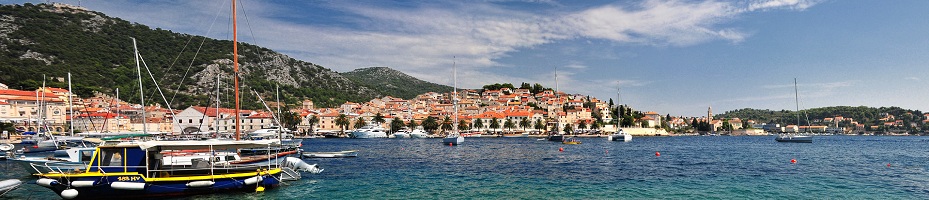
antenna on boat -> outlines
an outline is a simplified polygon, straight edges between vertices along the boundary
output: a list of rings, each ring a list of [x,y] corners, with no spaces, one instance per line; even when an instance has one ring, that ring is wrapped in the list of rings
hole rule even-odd
[[[232,6],[233,38],[233,53],[234,69],[233,73],[234,78],[235,96],[235,140],[240,140],[240,113],[239,115],[240,108],[239,85],[239,78],[238,74],[239,70],[238,63],[237,38],[236,7],[236,0],[232,0]]]

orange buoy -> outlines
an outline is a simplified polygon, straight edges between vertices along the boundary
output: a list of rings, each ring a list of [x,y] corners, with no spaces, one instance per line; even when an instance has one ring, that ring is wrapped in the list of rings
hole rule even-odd
[[[791,159],[791,161],[789,162],[793,163],[797,163],[797,160],[795,159]]]
[[[885,166],[890,167],[891,167],[891,164],[889,163]]]
[[[560,147],[559,150],[561,152],[565,151],[564,150],[563,147]]]
[[[453,146],[453,142],[452,144],[450,141],[449,146]]]
[[[661,156],[660,152],[657,152],[656,150],[655,155],[656,157],[660,157]]]

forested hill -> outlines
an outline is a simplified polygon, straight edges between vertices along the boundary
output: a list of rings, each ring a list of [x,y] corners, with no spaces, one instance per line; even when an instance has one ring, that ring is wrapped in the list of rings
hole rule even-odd
[[[131,38],[137,38],[139,52],[168,99],[175,108],[181,108],[191,105],[208,105],[216,87],[216,76],[220,78],[221,97],[225,107],[231,107],[232,63],[232,41],[219,40],[158,29],[107,16],[101,13],[63,4],[25,4],[21,5],[0,5],[0,83],[6,84],[12,89],[32,90],[42,85],[44,75],[49,77],[47,84],[52,87],[67,88],[66,72],[72,72],[73,86],[76,94],[86,97],[98,92],[112,95],[117,87],[124,91],[138,91],[138,79]],[[273,96],[275,85],[279,85],[283,99],[292,105],[307,97],[320,106],[334,106],[348,101],[361,102],[386,95],[406,97],[391,90],[380,90],[357,83],[334,71],[312,63],[301,61],[265,48],[240,42],[239,55],[243,107],[251,109],[261,108],[252,90],[259,92],[267,99]],[[144,74],[146,100],[159,99],[152,78]],[[121,92],[120,97],[125,101],[138,102],[138,92]]]
[[[885,118],[889,115],[894,117],[895,120],[903,120],[905,124],[915,123],[921,127],[924,119],[923,112],[916,110],[912,110],[895,107],[883,107],[877,108],[861,106],[856,107],[846,106],[837,106],[833,107],[814,108],[800,111],[801,124],[806,125],[808,121],[815,125],[825,125],[822,119],[827,118],[832,118],[837,116],[841,116],[845,118],[851,118],[860,123],[867,125],[879,125],[883,123],[880,119]],[[778,111],[746,108],[726,112],[722,114],[715,115],[714,118],[730,118],[751,119],[761,123],[796,124],[797,116],[795,111],[783,110]]]
[[[342,73],[342,75],[363,85],[390,94],[395,97],[399,97],[405,99],[411,99],[420,94],[428,92],[447,92],[452,91],[453,87],[423,81],[399,71],[386,67],[371,67],[369,68],[363,68],[348,72]]]

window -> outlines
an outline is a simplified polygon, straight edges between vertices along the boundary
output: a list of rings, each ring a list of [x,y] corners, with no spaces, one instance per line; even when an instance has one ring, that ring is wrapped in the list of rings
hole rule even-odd
[[[178,123],[182,123],[182,120],[180,119],[179,118]]]
[[[200,123],[202,124],[203,123],[203,119],[200,119],[199,122]]]
[[[190,118],[188,123],[192,123],[192,118],[191,120]]]

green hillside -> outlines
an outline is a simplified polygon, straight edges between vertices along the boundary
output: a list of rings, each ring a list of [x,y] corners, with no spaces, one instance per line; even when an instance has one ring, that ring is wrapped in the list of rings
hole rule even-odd
[[[420,80],[396,70],[385,67],[371,67],[358,69],[348,72],[342,73],[342,75],[364,86],[378,90],[396,97],[407,99],[411,99],[420,94],[428,92],[447,92],[452,91],[452,87],[441,85]]]
[[[173,32],[168,30],[156,29],[80,8],[38,4],[0,5],[0,81],[13,89],[32,90],[42,85],[44,75],[49,77],[47,84],[53,87],[67,87],[66,74],[71,71],[75,93],[84,97],[92,96],[94,91],[114,95],[116,87],[121,89],[120,99],[131,102],[138,102],[138,79],[131,38],[137,38],[139,52],[173,107],[181,108],[191,105],[208,105],[216,87],[216,76],[220,78],[222,106],[232,107],[232,42]],[[284,101],[294,104],[305,98],[312,99],[317,105],[329,107],[349,101],[360,102],[387,95],[409,97],[410,92],[401,87],[395,89],[370,87],[355,82],[334,71],[315,64],[294,59],[268,49],[240,42],[240,71],[243,107],[250,109],[262,108],[252,90],[259,92],[267,99],[273,96],[275,86],[279,84]],[[145,72],[143,79],[147,102],[164,104],[150,76]],[[416,84],[424,83],[407,75],[397,80],[415,80]]]

